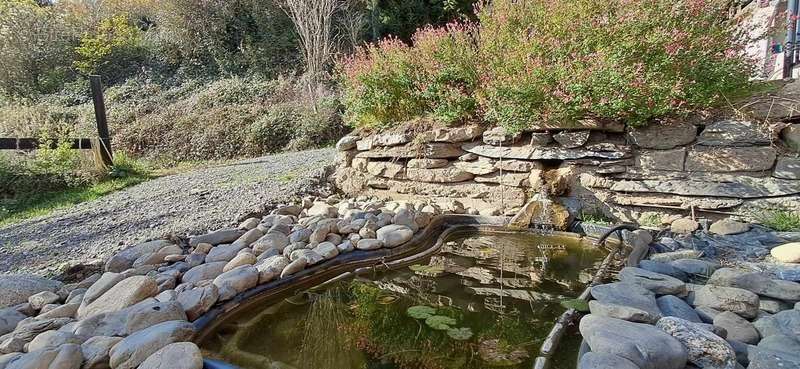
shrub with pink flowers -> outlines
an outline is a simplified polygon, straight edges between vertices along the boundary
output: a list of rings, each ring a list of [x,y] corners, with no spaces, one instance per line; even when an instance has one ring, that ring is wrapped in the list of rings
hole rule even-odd
[[[389,38],[357,50],[353,55],[344,59],[338,66],[344,92],[344,103],[347,108],[345,118],[350,124],[359,127],[382,127],[392,123],[401,122],[423,117],[446,123],[460,122],[474,117],[477,107],[475,90],[477,85],[477,49],[475,43],[475,29],[469,24],[453,23],[441,28],[426,27],[417,31],[413,37],[413,47],[396,38]]]
[[[567,127],[578,120],[588,118],[623,121],[631,125],[640,126],[661,117],[686,114],[723,104],[726,98],[741,95],[748,87],[753,64],[744,55],[745,37],[727,17],[727,0],[495,0],[478,5],[479,26],[453,25],[438,29],[426,28],[415,34],[412,47],[392,38],[367,47],[339,64],[345,94],[346,120],[354,126],[381,126],[423,117],[449,123],[475,118],[515,130],[533,128],[542,123]]]
[[[486,120],[511,128],[524,129],[545,122],[566,126],[582,118],[621,120],[635,126],[645,124],[655,118],[683,114],[712,107],[747,87],[752,65],[743,55],[745,39],[727,18],[727,0],[532,0],[495,0],[478,10],[481,24],[480,65],[481,81],[479,93]]]

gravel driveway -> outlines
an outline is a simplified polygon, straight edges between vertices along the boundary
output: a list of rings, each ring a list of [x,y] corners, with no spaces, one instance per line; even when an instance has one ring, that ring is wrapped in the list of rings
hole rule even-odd
[[[251,213],[263,204],[287,201],[294,196],[316,190],[324,175],[325,167],[333,163],[335,152],[332,148],[280,154],[158,178],[109,195],[99,199],[61,210],[49,215],[0,228],[0,274],[20,272],[51,276],[62,272],[67,266],[106,258],[116,251],[135,243],[171,235],[185,236],[236,224],[238,217]]]

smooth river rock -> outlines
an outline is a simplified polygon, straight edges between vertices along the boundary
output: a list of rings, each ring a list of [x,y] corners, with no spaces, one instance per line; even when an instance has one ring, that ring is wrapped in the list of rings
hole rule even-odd
[[[717,327],[724,328],[727,332],[727,339],[734,340],[749,344],[758,344],[760,337],[758,332],[753,325],[753,324],[736,314],[728,311],[725,311],[715,316],[713,320],[713,325]]]
[[[581,357],[578,365],[578,369],[640,369],[638,366],[629,360],[616,355],[591,352],[587,352]]]
[[[135,369],[151,355],[162,348],[172,343],[188,341],[194,335],[194,328],[191,323],[183,321],[168,321],[153,326],[141,331],[135,333],[125,338],[110,349],[110,365],[112,369]]]
[[[258,284],[259,274],[258,270],[252,265],[245,265],[226,272],[218,276],[214,279],[213,284],[218,287],[220,301],[225,301],[232,298],[236,295],[249,289],[256,286]]]
[[[597,316],[605,316],[637,322],[655,323],[662,315],[656,303],[655,296],[652,292],[640,286],[634,284],[622,282],[593,286],[590,293],[595,300],[589,302],[590,311]]]
[[[618,319],[598,316],[592,314],[582,317],[579,326],[580,332],[594,353],[615,355],[626,359],[642,369],[683,369],[687,360],[687,351],[679,341],[657,328],[648,324],[634,323]]]
[[[160,349],[148,357],[137,369],[203,369],[203,359],[200,350],[195,343],[188,342],[179,342],[170,344]]]
[[[152,277],[144,276],[133,276],[123,280],[115,285],[94,301],[86,306],[82,305],[78,310],[78,317],[82,319],[93,315],[118,311],[135,304],[149,297],[152,297],[158,294],[158,283]]]
[[[714,285],[741,288],[755,293],[759,295],[781,300],[796,301],[800,300],[800,283],[782,280],[773,280],[760,273],[743,269],[729,268],[722,268],[714,272],[707,284]]]
[[[789,243],[778,246],[770,250],[770,254],[776,259],[781,262],[786,263],[800,263],[800,242],[792,242],[794,243]]]
[[[657,304],[663,315],[664,316],[671,316],[680,318],[691,322],[702,323],[702,321],[697,312],[682,299],[672,295],[665,295],[656,299]]]
[[[686,287],[684,282],[676,278],[666,275],[652,272],[644,269],[632,267],[624,267],[619,274],[619,278],[621,281],[635,284],[649,290],[658,295],[682,295],[686,293]]]
[[[695,306],[705,306],[722,311],[731,311],[745,318],[751,319],[756,317],[758,313],[759,299],[757,295],[749,291],[740,288],[713,286],[705,286],[695,291],[693,301],[689,301]]]

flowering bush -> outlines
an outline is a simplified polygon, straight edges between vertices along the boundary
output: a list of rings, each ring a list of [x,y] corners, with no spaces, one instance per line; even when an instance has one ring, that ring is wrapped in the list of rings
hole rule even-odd
[[[751,73],[750,64],[743,56],[744,39],[726,19],[726,0],[655,0],[643,1],[621,0],[497,0],[479,10],[481,25],[481,78],[480,100],[488,120],[513,128],[531,127],[541,122],[558,122],[564,125],[584,117],[625,120],[633,126],[645,124],[652,118],[707,108],[746,86]]]
[[[441,29],[426,28],[415,34],[412,47],[391,38],[361,50],[341,65],[348,122],[356,126],[377,126],[428,116],[447,122],[454,122],[478,115],[485,121],[517,130],[548,123],[565,127],[582,118],[621,120],[634,126],[642,125],[655,118],[706,109],[723,101],[725,96],[738,94],[747,87],[752,68],[742,51],[747,40],[727,18],[726,0],[496,0],[478,5],[479,27],[450,25]]]
[[[375,45],[369,45],[356,51],[353,55],[343,60],[338,67],[341,77],[346,108],[345,121],[354,126],[374,127],[421,117],[430,117],[438,121],[450,123],[466,120],[475,114],[477,104],[474,94],[478,79],[476,49],[474,45],[474,28],[470,25],[453,23],[441,28],[425,27],[413,35],[413,47],[395,38],[388,38]]]

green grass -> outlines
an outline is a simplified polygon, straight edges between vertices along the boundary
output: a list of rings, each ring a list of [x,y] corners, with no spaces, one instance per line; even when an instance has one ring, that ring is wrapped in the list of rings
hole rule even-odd
[[[613,219],[610,218],[599,212],[585,212],[581,211],[579,218],[583,221],[589,223],[601,225],[609,225],[613,224]]]
[[[781,210],[769,211],[757,219],[761,224],[776,231],[785,232],[793,232],[800,231],[800,213]]]
[[[8,225],[32,218],[49,214],[53,211],[80,203],[93,200],[114,192],[143,182],[153,178],[148,175],[137,174],[119,178],[110,178],[94,184],[60,191],[29,194],[12,200],[0,201],[0,226]]]

